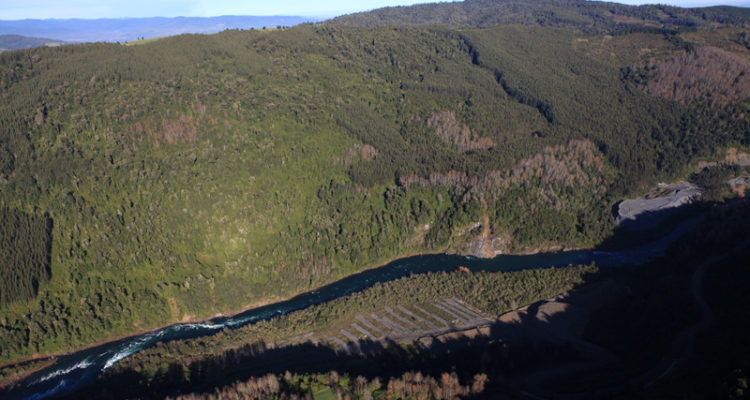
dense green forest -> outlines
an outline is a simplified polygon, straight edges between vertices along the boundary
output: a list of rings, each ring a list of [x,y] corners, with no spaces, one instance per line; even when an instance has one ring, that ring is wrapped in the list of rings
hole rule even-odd
[[[50,256],[52,221],[45,215],[39,216],[29,215],[13,210],[0,209],[0,254],[4,255],[0,271],[0,306],[5,306],[15,301],[27,301],[35,298],[40,283],[48,280],[50,276]]]
[[[615,31],[648,28],[711,27],[715,24],[729,24],[742,25],[750,15],[747,9],[732,7],[681,8],[663,5],[645,5],[634,7],[616,3],[592,2],[577,0],[538,0],[534,1],[512,0],[466,0],[458,2],[449,2],[401,7],[389,7],[372,11],[341,16],[326,22],[333,25],[371,26],[404,25],[446,25],[458,27],[487,27],[512,24],[531,26],[540,26],[573,28],[589,33],[598,33]]]
[[[746,152],[750,142],[747,92],[734,93],[719,105],[700,100],[678,101],[643,89],[661,61],[690,62],[699,58],[681,56],[695,48],[711,46],[747,59],[742,12],[714,8],[700,19],[727,25],[712,31],[674,17],[668,25],[645,29],[603,24],[599,32],[568,23],[491,26],[509,21],[461,24],[483,27],[413,26],[363,27],[320,24],[265,31],[228,31],[215,35],[185,35],[132,46],[101,43],[0,53],[0,210],[43,224],[50,232],[31,227],[18,262],[2,269],[23,272],[23,294],[0,294],[0,361],[63,350],[181,320],[198,319],[284,298],[398,256],[426,251],[463,251],[482,234],[489,236],[495,250],[525,252],[596,245],[613,231],[612,206],[627,195],[639,194],[655,182],[690,175],[697,161],[721,158],[729,146]],[[3,213],[3,232],[13,232]],[[727,69],[741,77],[745,70]]]

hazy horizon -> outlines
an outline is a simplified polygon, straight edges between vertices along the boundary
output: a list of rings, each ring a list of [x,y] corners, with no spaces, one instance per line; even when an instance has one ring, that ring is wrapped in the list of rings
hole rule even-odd
[[[372,10],[377,8],[441,2],[440,1],[406,0],[332,0],[312,4],[301,0],[281,0],[272,3],[255,1],[245,2],[237,0],[192,0],[180,1],[174,0],[160,1],[156,3],[146,0],[133,0],[127,3],[110,1],[74,0],[68,2],[62,7],[57,0],[6,0],[0,14],[0,20],[12,21],[32,19],[36,20],[65,19],[119,19],[142,18],[203,18],[233,16],[297,16],[315,19],[324,19],[346,14]],[[683,7],[706,7],[722,5],[740,7],[750,7],[750,0],[697,0],[651,1],[625,0],[614,2],[629,5],[659,4]]]

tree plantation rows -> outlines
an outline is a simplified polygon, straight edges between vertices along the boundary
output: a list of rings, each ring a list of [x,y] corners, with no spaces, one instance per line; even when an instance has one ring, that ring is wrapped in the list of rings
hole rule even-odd
[[[245,364],[251,365],[267,355],[272,359],[278,350],[266,344],[314,330],[320,330],[344,320],[353,320],[355,315],[368,313],[389,306],[425,303],[447,297],[461,298],[489,315],[497,316],[512,309],[538,301],[572,289],[591,279],[599,270],[593,266],[574,266],[576,267],[538,269],[491,273],[473,273],[459,272],[422,274],[382,283],[328,302],[233,330],[225,330],[213,336],[162,343],[153,348],[145,350],[119,363],[102,378],[101,387],[125,387],[131,385],[133,379],[159,390],[169,391],[179,387],[181,392],[215,380],[222,371],[235,369],[242,370]],[[307,347],[302,345],[298,350],[290,346],[288,351],[301,357]]]

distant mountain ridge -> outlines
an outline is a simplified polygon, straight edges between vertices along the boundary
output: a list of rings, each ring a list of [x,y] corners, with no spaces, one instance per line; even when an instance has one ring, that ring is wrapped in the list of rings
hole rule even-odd
[[[24,49],[42,46],[52,46],[65,44],[69,44],[62,41],[52,39],[44,38],[30,37],[18,35],[0,35],[0,52],[11,50]]]
[[[408,6],[382,8],[366,12],[345,15],[327,21],[327,24],[370,27],[379,26],[445,25],[457,27],[486,27],[511,24],[533,26],[572,27],[593,32],[599,32],[636,25],[658,28],[695,27],[713,27],[723,25],[744,25],[750,20],[750,9],[737,7],[723,6],[700,8],[684,8],[661,5],[651,5],[633,6],[607,2],[580,0],[466,0],[459,2],[431,3]]]
[[[136,40],[142,38],[151,38],[169,36],[187,33],[200,33],[204,34],[220,32],[226,29],[244,29],[283,26],[292,26],[307,22],[315,22],[315,18],[310,18],[294,16],[219,16],[215,17],[176,17],[172,18],[162,17],[145,18],[99,19],[52,19],[0,20],[0,35],[11,34],[35,37],[47,37],[55,40],[81,42],[92,42],[96,41],[119,42]]]

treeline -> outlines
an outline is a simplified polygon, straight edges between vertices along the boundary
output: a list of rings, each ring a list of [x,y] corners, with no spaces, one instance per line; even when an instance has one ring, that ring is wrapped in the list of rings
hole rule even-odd
[[[736,165],[728,165],[720,164],[713,166],[708,166],[695,173],[690,176],[690,181],[703,189],[703,199],[710,201],[720,201],[727,197],[730,193],[730,189],[729,180],[742,174],[746,174],[750,173],[750,168],[746,167],[740,167]]]
[[[427,26],[446,25],[457,27],[487,27],[510,24],[574,28],[589,32],[606,32],[634,26],[651,26],[655,25],[669,28],[682,27],[707,27],[714,23],[728,24],[742,26],[750,17],[745,9],[732,7],[682,8],[660,5],[631,6],[600,2],[555,1],[515,2],[511,3],[507,2],[487,0],[471,0],[458,3],[427,4],[408,7],[394,7],[377,9],[372,11],[345,15],[326,22],[329,24],[355,26],[423,25]]]
[[[51,277],[50,258],[52,242],[52,220],[46,215],[38,215],[28,214],[14,209],[0,208],[0,254],[3,258],[0,262],[0,306],[4,306],[17,301],[27,301],[36,297],[40,283],[47,281]]]
[[[294,374],[288,373],[277,376],[272,374],[237,382],[207,393],[191,393],[167,398],[168,400],[239,399],[311,399],[321,396],[323,391],[337,399],[351,398],[372,399],[420,399],[451,400],[457,398],[475,397],[482,394],[487,378],[486,374],[477,374],[472,381],[462,385],[455,373],[444,372],[437,378],[417,372],[406,372],[400,377],[392,377],[385,382],[379,378],[369,379],[363,376],[350,377],[346,374],[340,375],[335,371],[331,371],[327,374]]]

